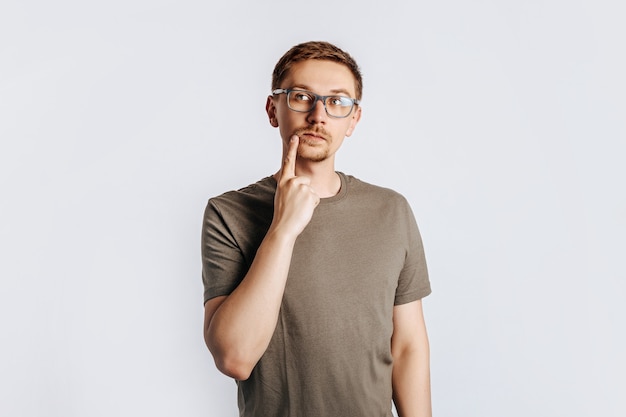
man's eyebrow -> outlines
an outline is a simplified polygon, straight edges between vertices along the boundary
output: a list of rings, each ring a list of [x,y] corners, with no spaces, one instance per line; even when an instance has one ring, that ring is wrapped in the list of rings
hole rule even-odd
[[[337,89],[334,89],[330,90],[331,95],[332,94],[345,94],[346,96],[351,97],[351,94],[348,90],[341,88]],[[302,84],[297,84],[295,85],[290,88],[295,89],[299,89],[308,91],[312,91],[312,90],[309,86]]]
[[[310,87],[307,86],[303,84],[296,84],[291,87],[291,89],[297,89],[309,91],[311,90]]]
[[[334,89],[330,92],[334,94],[338,94],[342,93],[349,97],[351,97],[351,96],[350,92],[345,89]]]

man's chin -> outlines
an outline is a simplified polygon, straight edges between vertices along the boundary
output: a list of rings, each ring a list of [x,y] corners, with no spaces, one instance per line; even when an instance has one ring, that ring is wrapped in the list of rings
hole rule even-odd
[[[321,162],[328,159],[328,153],[322,150],[308,149],[303,149],[301,146],[298,150],[298,156],[300,159],[312,162]]]

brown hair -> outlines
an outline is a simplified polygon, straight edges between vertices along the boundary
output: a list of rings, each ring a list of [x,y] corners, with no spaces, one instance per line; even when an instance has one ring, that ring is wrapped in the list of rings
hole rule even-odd
[[[272,90],[280,88],[280,84],[286,77],[292,65],[295,63],[310,59],[321,60],[328,60],[345,65],[352,73],[355,79],[355,84],[356,98],[360,100],[362,95],[362,76],[359,68],[356,62],[350,55],[334,45],[330,43],[321,41],[311,41],[296,45],[284,54],[277,63],[274,69],[272,77]]]

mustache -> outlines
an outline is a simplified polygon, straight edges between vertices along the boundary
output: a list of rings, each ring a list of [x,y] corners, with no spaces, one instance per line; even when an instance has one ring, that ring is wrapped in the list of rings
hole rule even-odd
[[[330,135],[324,128],[317,126],[314,128],[300,128],[295,131],[294,134],[300,137],[302,137],[302,135],[309,134],[322,137],[326,140],[330,140]]]

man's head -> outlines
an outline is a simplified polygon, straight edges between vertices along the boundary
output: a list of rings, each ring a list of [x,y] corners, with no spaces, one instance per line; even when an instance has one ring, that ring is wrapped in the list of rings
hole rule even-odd
[[[356,62],[350,55],[334,45],[327,42],[319,41],[312,41],[299,44],[293,47],[282,56],[275,66],[272,77],[272,90],[279,88],[281,83],[288,74],[293,64],[307,60],[326,60],[335,62],[346,66],[355,78],[355,90],[356,98],[360,100],[362,97],[362,76],[359,68]]]
[[[325,42],[308,42],[292,47],[278,62],[273,73],[272,92],[267,101],[266,108],[271,126],[279,128],[283,143],[283,151],[286,152],[290,138],[295,134],[301,139],[297,154],[301,159],[316,162],[329,160],[334,162],[334,155],[341,145],[345,137],[351,135],[361,116],[361,109],[358,105],[362,89],[361,73],[352,57],[335,46]]]

